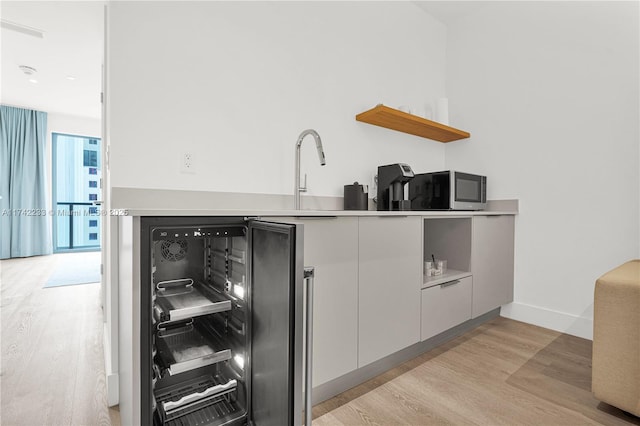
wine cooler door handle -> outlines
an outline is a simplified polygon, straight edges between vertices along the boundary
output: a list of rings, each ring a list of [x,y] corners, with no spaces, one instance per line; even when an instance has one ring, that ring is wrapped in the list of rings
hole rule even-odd
[[[305,426],[311,426],[312,422],[312,366],[313,344],[313,306],[314,280],[315,267],[304,267],[304,280],[306,284],[306,292],[307,296],[306,305],[306,317],[305,366]]]

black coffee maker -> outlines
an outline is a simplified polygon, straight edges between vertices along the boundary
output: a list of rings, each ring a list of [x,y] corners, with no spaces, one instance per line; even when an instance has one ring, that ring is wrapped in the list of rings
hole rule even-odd
[[[414,174],[410,166],[402,163],[398,163],[378,167],[377,192],[377,211],[403,211],[412,209],[410,200],[406,200],[404,196],[404,187],[407,182],[413,178]]]

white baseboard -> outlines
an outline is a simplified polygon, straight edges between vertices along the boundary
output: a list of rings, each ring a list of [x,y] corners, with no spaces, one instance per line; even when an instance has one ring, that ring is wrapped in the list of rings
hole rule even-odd
[[[118,373],[112,371],[111,359],[109,355],[110,349],[106,331],[106,322],[105,325],[105,329],[103,335],[103,342],[105,366],[106,383],[107,403],[110,408],[119,404],[119,378]]]
[[[107,374],[106,378],[107,392],[107,402],[109,407],[115,406],[119,404],[119,378],[118,374]]]
[[[502,307],[500,315],[504,317],[531,324],[568,334],[591,340],[593,340],[593,319],[551,310],[535,306],[515,302]]]

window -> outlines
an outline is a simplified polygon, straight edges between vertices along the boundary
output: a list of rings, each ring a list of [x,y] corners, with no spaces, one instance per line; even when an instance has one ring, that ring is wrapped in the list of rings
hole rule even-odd
[[[83,163],[85,167],[97,167],[97,151],[91,150],[84,150],[84,159]]]
[[[102,225],[99,218],[106,212],[98,203],[102,199],[101,176],[102,159],[101,138],[94,136],[83,136],[51,132],[51,153],[52,169],[51,173],[52,185],[52,210],[57,211],[68,210],[70,202],[73,207],[73,215],[56,215],[52,218],[54,247],[54,252],[73,250],[81,250],[98,247],[102,237],[100,231]],[[89,238],[90,232],[97,234],[90,242]]]
[[[89,240],[97,240],[97,238],[98,234],[96,233],[89,233]]]

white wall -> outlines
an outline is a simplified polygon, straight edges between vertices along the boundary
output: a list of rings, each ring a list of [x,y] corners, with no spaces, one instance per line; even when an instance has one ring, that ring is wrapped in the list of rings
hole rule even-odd
[[[294,147],[299,133],[306,128],[316,128],[323,140],[328,165],[320,168],[312,140],[303,143],[302,170],[307,173],[310,195],[342,196],[343,186],[356,180],[369,184],[378,165],[404,161],[420,172],[444,167],[444,144],[357,122],[354,115],[381,103],[392,106],[407,104],[414,106],[445,95],[445,26],[409,2],[236,2],[111,2],[109,9],[108,76],[109,137],[111,148],[112,187],[149,188],[256,193],[291,194],[293,189]],[[196,174],[181,174],[179,164],[183,151],[196,155]]]
[[[62,133],[80,136],[101,137],[101,123],[100,119],[85,117],[68,115],[56,113],[48,113],[48,123],[49,143],[51,140],[51,133]]]
[[[471,139],[446,145],[446,167],[488,174],[488,198],[493,199],[520,198],[520,214],[517,218],[516,243],[515,302],[503,311],[504,315],[589,338],[591,334],[594,282],[599,276],[623,262],[640,257],[639,222],[640,165],[639,140],[639,39],[637,2],[494,2],[448,26],[447,63],[447,85],[452,121],[472,134]]]

